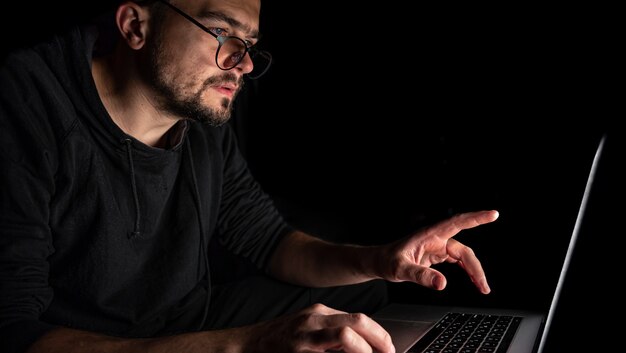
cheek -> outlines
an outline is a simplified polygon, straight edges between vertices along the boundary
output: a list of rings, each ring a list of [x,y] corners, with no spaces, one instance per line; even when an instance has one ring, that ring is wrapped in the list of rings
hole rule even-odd
[[[207,49],[207,52],[188,52],[187,55],[179,55],[174,64],[179,67],[179,74],[184,75],[189,78],[192,78],[193,81],[202,82],[212,76],[217,75],[219,70],[214,61],[214,57],[209,54]]]
[[[175,56],[168,64],[164,66],[163,76],[166,82],[181,89],[188,94],[198,91],[209,76],[209,75],[206,63],[200,58],[192,56]]]
[[[195,69],[201,70],[205,67],[214,63],[214,53],[212,55],[210,50],[196,40],[182,37],[177,37],[170,41],[170,44],[164,49],[167,51],[169,63],[172,66],[178,66],[186,71],[191,71]]]
[[[215,50],[200,39],[207,39],[202,37],[198,38],[194,38],[183,38],[176,40],[171,47],[175,56],[180,64],[185,64],[194,66],[200,69],[209,65],[215,65]]]

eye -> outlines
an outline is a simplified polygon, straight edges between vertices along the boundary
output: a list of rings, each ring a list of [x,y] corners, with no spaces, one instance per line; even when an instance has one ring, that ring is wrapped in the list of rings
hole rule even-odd
[[[215,34],[219,36],[227,36],[228,34],[228,33],[224,28],[220,28],[212,27],[214,28],[209,28],[210,31]]]

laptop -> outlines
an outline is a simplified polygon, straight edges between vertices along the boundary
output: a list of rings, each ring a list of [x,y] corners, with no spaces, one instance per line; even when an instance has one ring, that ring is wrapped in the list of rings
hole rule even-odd
[[[594,257],[584,253],[591,250],[587,245],[581,246],[582,238],[591,236],[590,228],[598,221],[600,203],[604,203],[607,189],[605,179],[600,182],[599,177],[606,178],[610,173],[603,169],[607,168],[606,146],[608,137],[605,133],[600,139],[593,159],[576,219],[559,275],[555,282],[554,291],[549,307],[545,312],[540,311],[511,309],[422,305],[393,303],[371,316],[390,333],[397,352],[447,353],[452,352],[539,353],[566,352],[565,347],[577,347],[572,341],[580,342],[580,337],[570,336],[584,330],[569,330],[573,325],[584,326],[586,320],[576,322],[570,318],[582,306],[571,299],[563,300],[564,286],[568,293],[574,291],[573,280],[585,276],[571,277],[573,258],[589,263]]]

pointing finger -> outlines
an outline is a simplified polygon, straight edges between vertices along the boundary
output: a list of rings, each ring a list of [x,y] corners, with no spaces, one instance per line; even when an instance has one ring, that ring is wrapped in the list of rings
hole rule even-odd
[[[463,213],[456,215],[438,223],[431,228],[432,231],[437,232],[437,236],[445,239],[449,239],[459,233],[460,231],[472,228],[495,221],[499,215],[498,211],[492,210],[490,211],[482,211]]]

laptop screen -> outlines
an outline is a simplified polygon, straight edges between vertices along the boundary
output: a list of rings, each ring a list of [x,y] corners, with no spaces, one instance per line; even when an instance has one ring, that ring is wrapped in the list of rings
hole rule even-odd
[[[537,352],[541,353],[560,352],[579,349],[583,346],[593,345],[595,351],[599,351],[600,343],[593,336],[593,331],[606,335],[601,329],[607,322],[594,323],[593,319],[599,316],[595,313],[605,306],[602,302],[602,287],[598,281],[600,272],[595,271],[597,258],[616,256],[605,250],[603,255],[602,249],[609,244],[604,241],[611,232],[609,210],[610,198],[614,198],[615,170],[612,166],[616,161],[614,141],[606,133],[601,138],[590,169],[589,175],[564,263],[546,321]]]

